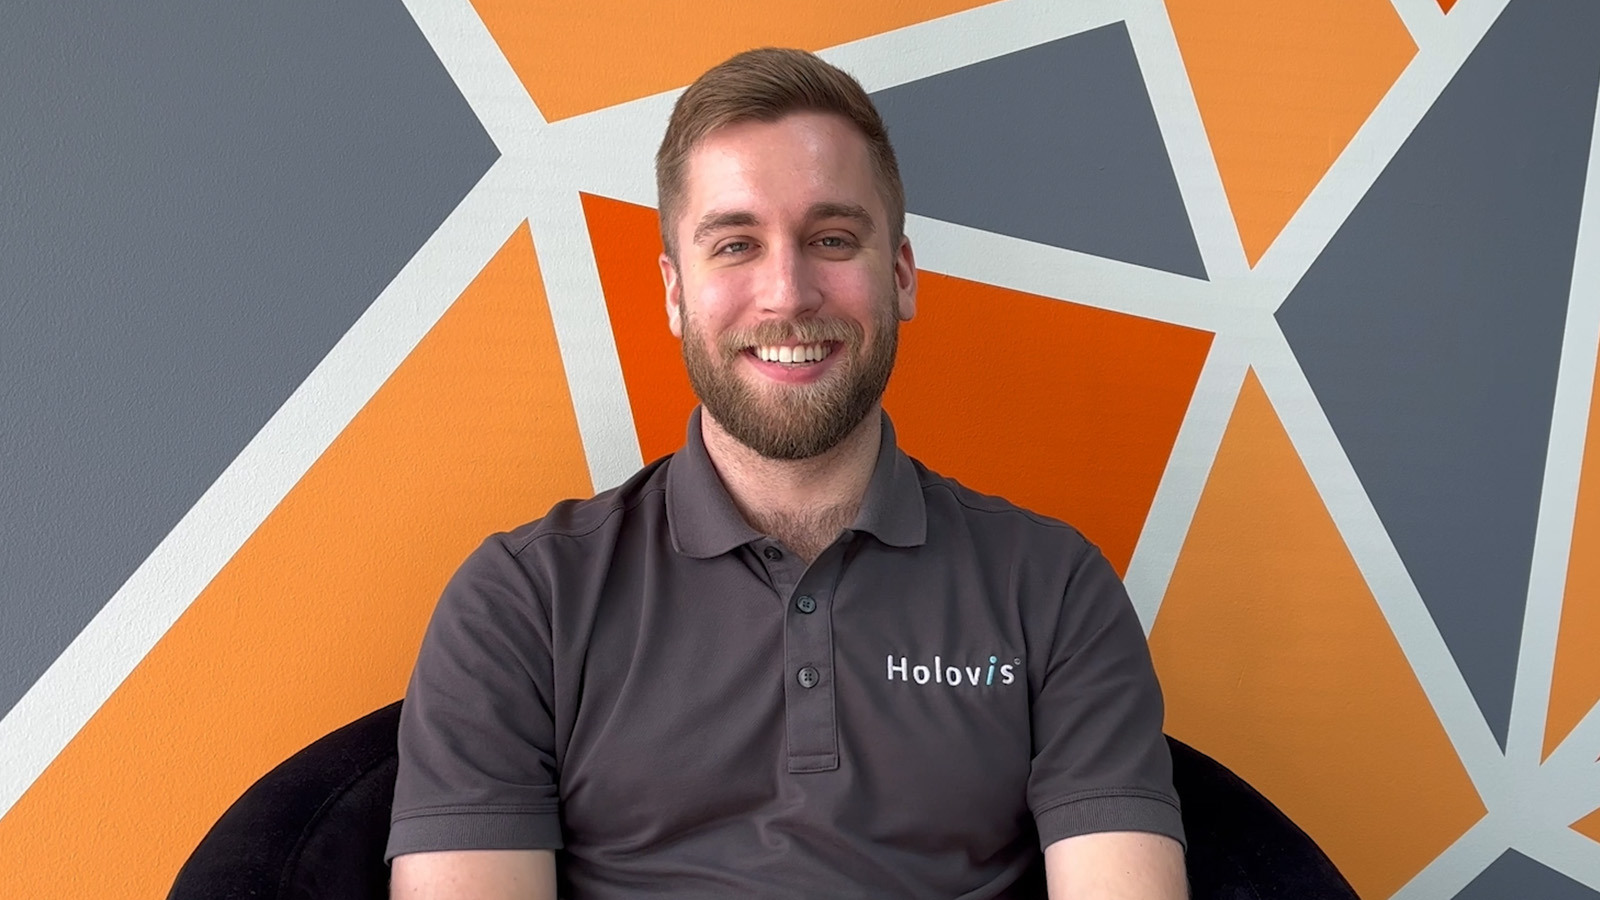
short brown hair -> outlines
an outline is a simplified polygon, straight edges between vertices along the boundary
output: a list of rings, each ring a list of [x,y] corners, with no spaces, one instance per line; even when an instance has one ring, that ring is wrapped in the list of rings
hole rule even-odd
[[[904,192],[894,152],[881,117],[857,79],[804,50],[764,48],[742,52],[701,75],[676,101],[655,161],[661,236],[668,254],[676,259],[677,251],[673,230],[683,202],[685,168],[689,155],[709,133],[724,126],[747,121],[774,122],[794,112],[813,111],[837,114],[851,121],[865,138],[888,212],[891,241],[897,245],[904,228]]]

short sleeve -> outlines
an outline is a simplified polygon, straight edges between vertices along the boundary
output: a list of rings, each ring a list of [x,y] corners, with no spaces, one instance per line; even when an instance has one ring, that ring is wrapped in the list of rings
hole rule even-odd
[[[529,576],[500,537],[491,538],[473,552],[449,582],[429,624],[405,697],[398,735],[399,764],[386,858],[423,851],[478,849],[553,849],[562,846],[554,745],[553,672],[548,611]]]
[[[1070,574],[1063,601],[1057,609],[1047,663],[1032,706],[1033,758],[1027,794],[1043,847],[1065,837],[1105,831],[1137,831],[1161,834],[1185,842],[1178,802],[1172,783],[1170,754],[1162,732],[1163,704],[1144,633],[1120,580],[1099,551],[1090,545]]]

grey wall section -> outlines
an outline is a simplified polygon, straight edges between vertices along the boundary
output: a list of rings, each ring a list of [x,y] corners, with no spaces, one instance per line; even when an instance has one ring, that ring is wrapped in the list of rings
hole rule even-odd
[[[1512,900],[1517,897],[1541,900],[1600,900],[1600,894],[1565,876],[1514,851],[1507,851],[1463,890],[1453,900]]]
[[[491,164],[498,153],[400,3],[8,3],[0,36],[0,321],[0,710],[8,710],[211,483]]]
[[[1278,318],[1325,411],[1496,736],[1504,746],[1510,708],[1600,67],[1600,5],[1586,0],[1512,2],[1281,309]]]
[[[894,140],[911,212],[992,232],[1200,278],[1207,276],[1125,25],[1117,23],[885,90],[873,95]]]

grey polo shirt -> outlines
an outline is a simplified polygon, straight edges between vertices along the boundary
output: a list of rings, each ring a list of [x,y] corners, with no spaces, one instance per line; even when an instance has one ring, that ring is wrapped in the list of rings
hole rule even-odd
[[[1037,891],[1041,848],[1062,837],[1107,830],[1142,830],[1184,839],[1162,731],[1162,702],[1140,625],[1110,564],[1075,529],[937,476],[899,450],[886,416],[879,457],[856,522],[810,565],[744,522],[706,455],[697,410],[684,449],[592,499],[559,503],[542,520],[486,540],[451,580],[432,619],[407,694],[399,735],[400,764],[387,855],[446,849],[558,848],[560,891],[565,897],[1010,897]]]

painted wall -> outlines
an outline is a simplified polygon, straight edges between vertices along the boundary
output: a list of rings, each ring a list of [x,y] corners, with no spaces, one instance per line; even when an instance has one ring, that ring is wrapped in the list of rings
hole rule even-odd
[[[1600,412],[1600,189],[1594,126],[1600,73],[1600,6],[1586,0],[1229,0],[918,0],[773,4],[756,15],[709,15],[700,5],[437,0],[360,4],[170,2],[90,13],[68,4],[24,4],[0,35],[0,101],[0,862],[7,897],[158,897],[209,824],[255,778],[318,735],[399,696],[433,599],[454,566],[486,533],[536,517],[554,500],[608,487],[679,443],[690,394],[660,307],[651,156],[677,89],[705,67],[749,45],[806,45],[857,74],[880,102],[902,157],[924,294],[887,401],[906,447],[939,470],[1080,525],[1123,572],[1150,636],[1169,701],[1168,730],[1235,768],[1311,832],[1368,898],[1600,897]]]

